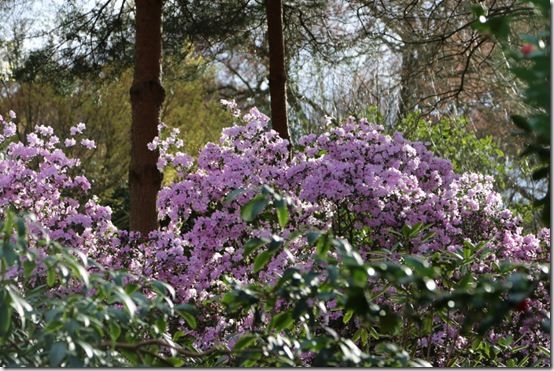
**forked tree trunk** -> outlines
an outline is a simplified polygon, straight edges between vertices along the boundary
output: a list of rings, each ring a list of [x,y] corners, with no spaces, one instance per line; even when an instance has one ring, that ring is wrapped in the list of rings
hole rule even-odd
[[[269,82],[271,105],[271,119],[273,129],[277,131],[281,138],[290,140],[287,117],[286,80],[285,61],[283,28],[282,5],[281,0],[266,0],[266,10],[268,31],[269,53]]]
[[[131,159],[129,173],[130,199],[130,230],[140,232],[144,235],[158,227],[157,218],[156,202],[157,194],[161,187],[162,175],[157,168],[158,151],[151,151],[146,147],[158,133],[159,116],[165,93],[161,84],[162,32],[162,0],[136,0],[136,16],[135,65],[133,82],[130,91],[132,110],[131,145]]]

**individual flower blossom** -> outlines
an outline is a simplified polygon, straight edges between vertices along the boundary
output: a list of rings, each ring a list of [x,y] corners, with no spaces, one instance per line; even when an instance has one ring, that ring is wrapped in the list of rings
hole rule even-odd
[[[147,148],[151,151],[153,151],[157,148],[158,144],[157,140],[159,139],[155,138],[154,141],[150,142],[147,144]]]
[[[192,165],[194,161],[192,157],[186,154],[182,153],[178,152],[180,153],[176,153],[172,161],[175,166],[179,166],[183,168],[188,168]]]
[[[74,179],[74,185],[81,188],[84,191],[88,191],[91,187],[90,183],[86,177],[82,176],[76,176]]]
[[[89,139],[82,139],[80,142],[82,145],[88,149],[91,149],[96,148],[96,145],[94,141]]]
[[[234,117],[239,117],[240,115],[240,110],[238,109],[238,105],[234,99],[232,100],[221,99],[220,102],[223,105],[231,112]]]
[[[160,156],[157,161],[157,168],[162,172],[166,167],[168,163],[167,158],[164,156]]]
[[[77,124],[77,125],[70,128],[70,133],[73,137],[74,136],[78,134],[82,134],[82,133],[86,128],[86,126],[83,122]]]
[[[11,137],[16,135],[17,131],[17,128],[15,124],[11,122],[2,122],[4,123],[3,128],[3,136],[7,138]]]
[[[67,147],[71,147],[77,144],[76,140],[73,138],[68,138],[64,140],[64,145]]]

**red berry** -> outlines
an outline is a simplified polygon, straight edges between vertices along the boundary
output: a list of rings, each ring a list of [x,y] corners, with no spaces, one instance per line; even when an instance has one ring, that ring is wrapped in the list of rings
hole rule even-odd
[[[534,51],[534,46],[531,44],[524,44],[521,48],[520,50],[524,56],[528,56],[530,53]]]
[[[531,307],[530,303],[530,299],[527,298],[516,305],[515,310],[521,312],[525,312],[529,311],[530,307]]]

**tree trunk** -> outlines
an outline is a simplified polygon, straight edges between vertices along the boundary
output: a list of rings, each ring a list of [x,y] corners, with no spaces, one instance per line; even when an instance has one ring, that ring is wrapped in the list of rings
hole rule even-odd
[[[269,84],[271,104],[271,118],[273,129],[277,131],[281,138],[290,140],[288,128],[287,115],[286,80],[283,30],[282,7],[281,0],[266,0],[266,8],[268,31],[269,53]]]
[[[151,151],[146,147],[158,133],[159,116],[165,93],[161,84],[162,32],[162,0],[136,0],[136,17],[135,66],[133,82],[130,91],[132,110],[131,145],[131,159],[129,173],[130,199],[130,230],[141,232],[144,237],[158,226],[157,219],[156,198],[161,186],[162,175],[157,168],[158,151]]]
[[[400,76],[400,91],[399,114],[399,118],[401,118],[412,112],[415,106],[415,100],[417,96],[416,87],[416,83],[414,75],[415,58],[413,49],[409,46],[405,44],[402,54],[402,64]]]

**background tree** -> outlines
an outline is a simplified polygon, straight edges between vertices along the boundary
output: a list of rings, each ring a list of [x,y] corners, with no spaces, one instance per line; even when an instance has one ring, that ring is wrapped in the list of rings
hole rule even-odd
[[[156,198],[162,182],[162,175],[156,166],[159,155],[158,151],[151,151],[146,147],[158,134],[158,126],[165,93],[161,83],[162,34],[162,0],[136,0],[136,14],[135,61],[133,82],[130,91],[132,111],[131,140],[131,159],[129,171],[130,203],[130,230],[139,231],[144,235],[157,228]]]
[[[271,112],[272,126],[279,134],[284,139],[290,139],[287,117],[287,105],[285,59],[285,43],[283,37],[282,12],[282,7],[281,0],[266,0],[266,4],[269,53],[269,85],[271,101]]]
[[[478,3],[457,1],[432,1],[423,3],[400,0],[381,2],[370,0],[356,1],[358,18],[368,34],[381,40],[399,59],[400,114],[407,114],[417,105],[429,112],[435,109],[445,113],[464,110],[491,102],[494,109],[494,103],[513,96],[513,78],[506,76],[505,57],[492,39],[476,30],[472,26],[489,18],[506,15],[514,16],[529,15],[531,9],[527,6],[514,1],[487,1]],[[476,7],[483,7],[487,12],[482,19],[475,12]],[[533,18],[526,17],[526,25],[520,23],[519,27],[533,27]],[[503,27],[501,23],[496,27]]]

